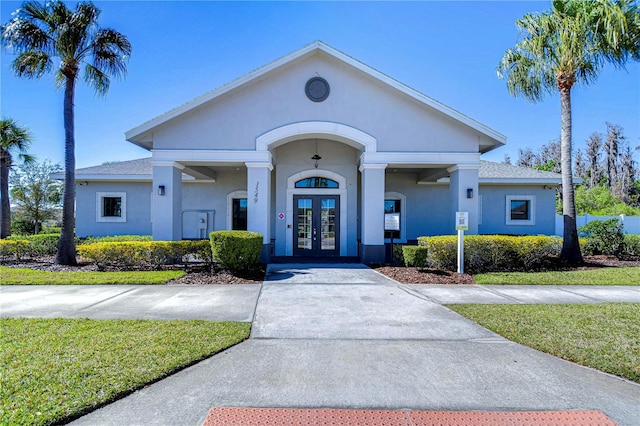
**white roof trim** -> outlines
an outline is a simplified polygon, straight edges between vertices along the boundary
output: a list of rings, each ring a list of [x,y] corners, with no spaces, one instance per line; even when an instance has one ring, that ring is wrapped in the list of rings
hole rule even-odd
[[[322,51],[385,83],[399,91],[457,120],[502,144],[506,144],[506,136],[435,100],[364,64],[320,41],[316,41],[299,50],[281,58],[229,83],[130,130],[125,133],[126,139],[132,142],[150,130],[184,113],[208,102],[243,85],[299,58],[311,54],[316,51]]]

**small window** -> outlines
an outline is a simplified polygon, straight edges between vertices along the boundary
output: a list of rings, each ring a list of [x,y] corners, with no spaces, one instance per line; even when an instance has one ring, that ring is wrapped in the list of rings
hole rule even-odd
[[[232,230],[247,230],[247,198],[234,198],[232,201]]]
[[[96,222],[126,222],[126,192],[98,192],[96,195]]]
[[[122,212],[121,208],[122,204],[122,197],[105,197],[102,199],[103,203],[103,210],[102,217],[122,217]]]
[[[507,196],[506,203],[506,225],[535,225],[535,196]]]
[[[339,188],[338,182],[327,178],[319,177],[312,177],[308,178],[302,179],[295,183],[295,188]]]
[[[401,213],[401,200],[393,199],[386,199],[384,206],[384,213]],[[400,239],[400,230],[395,230],[391,231],[389,230],[385,230],[384,237],[386,239],[394,238],[395,239]]]

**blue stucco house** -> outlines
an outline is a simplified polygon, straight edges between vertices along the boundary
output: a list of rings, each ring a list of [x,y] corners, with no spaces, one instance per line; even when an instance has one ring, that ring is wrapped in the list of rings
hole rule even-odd
[[[358,257],[364,262],[383,262],[385,244],[392,236],[396,242],[414,242],[419,236],[455,233],[455,212],[469,212],[469,234],[554,234],[555,188],[562,182],[558,174],[483,161],[481,155],[505,144],[506,137],[482,124],[418,92],[323,43],[316,42],[127,132],[127,140],[150,151],[149,158],[77,169],[77,235],[151,234],[155,240],[206,238],[211,230],[246,229],[264,234],[263,259],[273,256],[313,256]]]

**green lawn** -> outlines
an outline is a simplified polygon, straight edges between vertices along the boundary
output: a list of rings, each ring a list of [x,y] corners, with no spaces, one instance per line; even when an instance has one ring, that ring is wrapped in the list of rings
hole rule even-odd
[[[613,267],[587,270],[540,272],[501,272],[478,274],[474,276],[476,283],[481,284],[526,284],[549,285],[640,285],[640,266],[636,267]]]
[[[54,284],[60,285],[65,284],[163,284],[172,279],[180,277],[186,273],[183,271],[137,271],[115,272],[88,272],[84,271],[74,272],[51,272],[22,268],[10,268],[0,266],[0,285],[16,285],[21,284],[31,285]]]
[[[47,424],[63,422],[93,409],[167,375],[183,367],[245,340],[249,336],[250,323],[187,321],[52,319],[1,319],[0,323],[2,338],[0,342],[0,395],[2,402],[0,413],[0,424]]]
[[[487,328],[511,340],[568,360],[635,381],[640,383],[640,303],[607,303],[587,305],[452,305],[448,307]]]

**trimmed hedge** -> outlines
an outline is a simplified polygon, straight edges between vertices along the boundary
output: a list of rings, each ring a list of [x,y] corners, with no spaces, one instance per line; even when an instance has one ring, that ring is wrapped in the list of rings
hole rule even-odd
[[[263,235],[259,233],[247,231],[215,231],[210,233],[210,241],[214,260],[224,268],[234,271],[246,270],[252,266],[258,264],[263,243]]]
[[[427,263],[427,259],[428,251],[426,247],[420,246],[404,245],[402,247],[402,251],[404,262],[407,267],[417,267],[421,268],[425,267]]]
[[[543,265],[548,256],[556,255],[560,252],[562,241],[559,237],[539,236],[513,236],[491,235],[471,235],[465,237],[465,271],[469,273],[476,273],[511,270],[529,270]],[[434,268],[453,271],[457,270],[457,236],[418,237],[419,245],[427,248],[427,266]]]
[[[640,256],[640,235],[636,234],[625,234],[624,239],[624,255],[631,256]]]
[[[29,241],[25,240],[9,239],[0,239],[0,259],[12,257],[19,261],[27,253],[29,245]]]
[[[24,254],[27,256],[34,257],[46,255],[55,255],[57,251],[60,235],[58,234],[37,234],[35,235],[14,235],[7,237],[7,240],[12,240],[27,241],[28,245]]]
[[[86,238],[87,239],[82,240],[82,244],[87,244],[99,242],[119,242],[142,241],[151,241],[153,240],[151,235],[116,235],[114,236],[109,236],[95,237],[91,236]]]
[[[198,241],[142,241],[100,242],[78,245],[77,250],[79,255],[96,264],[99,269],[115,265],[131,266],[142,263],[150,264],[156,267],[169,264],[186,263],[192,260],[198,260],[210,264],[212,259],[209,241],[202,240]]]
[[[622,256],[625,250],[625,236],[623,230],[623,225],[621,221],[616,218],[605,220],[595,220],[585,225],[578,228],[579,232],[585,235],[587,239],[584,249],[585,252],[591,254],[600,254],[613,255],[619,258]]]

